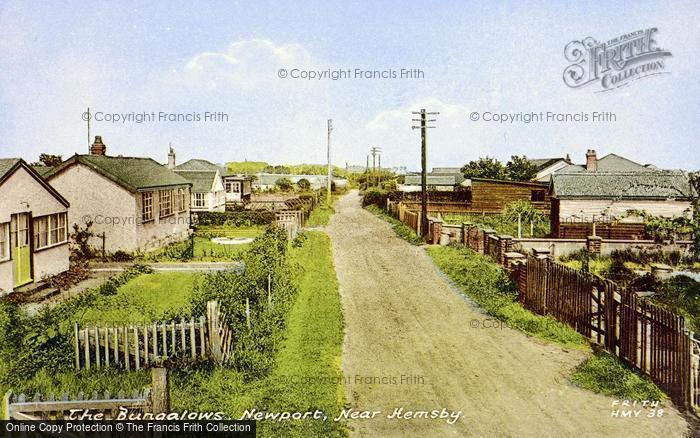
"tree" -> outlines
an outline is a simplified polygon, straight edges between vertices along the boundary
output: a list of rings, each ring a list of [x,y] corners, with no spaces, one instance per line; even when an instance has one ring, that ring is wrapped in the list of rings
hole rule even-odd
[[[284,178],[279,178],[275,183],[276,187],[283,191],[291,191],[293,187],[293,183],[292,182],[289,178],[283,177]]]
[[[461,170],[464,174],[465,178],[477,178],[500,179],[506,179],[506,171],[504,166],[501,162],[494,158],[491,158],[487,156],[471,161],[461,168]]]
[[[277,165],[271,166],[269,165],[263,169],[263,173],[282,174],[288,174],[292,173],[290,168],[287,166],[281,165]]]
[[[311,185],[310,181],[308,179],[304,178],[301,178],[297,183],[298,188],[303,191],[306,191],[310,189]]]
[[[59,166],[62,162],[62,156],[42,153],[39,158],[39,162],[32,163],[33,166],[40,166],[55,167]]]
[[[529,181],[533,179],[537,173],[537,166],[534,164],[524,156],[511,156],[511,160],[506,165],[505,172],[508,179],[516,181]]]

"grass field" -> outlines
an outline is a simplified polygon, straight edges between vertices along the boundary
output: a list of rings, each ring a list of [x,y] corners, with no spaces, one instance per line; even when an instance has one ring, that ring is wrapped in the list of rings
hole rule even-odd
[[[202,227],[198,228],[194,235],[194,256],[189,261],[207,262],[226,261],[235,261],[240,259],[240,254],[249,247],[249,244],[240,244],[232,245],[220,244],[212,242],[212,238],[219,237],[239,238],[248,237],[256,237],[263,231],[263,226],[239,227],[230,227],[222,226],[220,227]],[[172,262],[183,261],[180,255],[189,243],[188,241],[174,243],[154,252],[148,253],[144,256],[144,260],[150,262]]]

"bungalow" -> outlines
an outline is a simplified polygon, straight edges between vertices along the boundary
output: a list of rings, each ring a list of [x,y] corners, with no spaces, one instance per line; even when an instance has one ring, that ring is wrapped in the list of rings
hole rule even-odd
[[[68,216],[69,225],[78,224],[82,226],[89,222],[93,223],[91,230],[94,234],[92,245],[101,249],[103,244],[106,252],[124,251],[129,252],[150,250],[187,237],[190,229],[190,182],[152,159],[106,155],[106,148],[100,136],[96,136],[89,155],[75,155],[47,174],[48,181],[69,200],[71,207]]]
[[[232,173],[225,166],[221,166],[202,159],[192,159],[176,166],[176,156],[174,150],[170,148],[167,167],[185,177],[182,172],[218,172],[223,187],[224,207],[249,202],[252,191],[252,178],[248,176]],[[202,196],[201,191],[199,196],[195,190],[192,195],[199,198],[199,205],[193,209],[200,211],[220,211],[218,183],[216,187],[212,186],[213,191],[207,191],[208,196]],[[201,200],[208,197],[213,198],[212,203],[207,203],[206,207],[201,207]],[[205,188],[200,186],[197,190],[202,190]],[[200,184],[202,184],[201,178],[204,175],[200,175]]]
[[[536,166],[538,170],[536,175],[533,179],[536,181],[549,183],[552,175],[558,173],[593,172],[647,172],[657,170],[654,166],[649,164],[643,165],[616,154],[611,153],[601,158],[597,158],[597,152],[593,149],[589,149],[586,154],[586,164],[573,164],[569,156],[565,158],[533,159],[528,160]]]
[[[644,225],[640,218],[630,217],[626,214],[629,210],[645,211],[652,215],[666,217],[678,217],[688,215],[692,211],[691,202],[694,194],[687,174],[681,171],[650,171],[638,172],[588,172],[560,173],[552,175],[549,193],[552,199],[551,220],[552,236],[560,238],[583,238],[593,233],[593,224],[597,224],[596,235],[613,239],[644,238]]]
[[[41,281],[45,277],[56,275],[69,269],[69,254],[67,216],[69,209],[69,202],[22,159],[0,159],[0,293],[12,292],[20,287]]]

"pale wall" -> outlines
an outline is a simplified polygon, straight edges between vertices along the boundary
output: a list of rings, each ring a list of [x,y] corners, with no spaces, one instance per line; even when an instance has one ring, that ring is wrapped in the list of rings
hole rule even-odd
[[[133,251],[137,249],[137,233],[135,220],[140,220],[140,209],[137,217],[136,201],[133,194],[80,163],[71,166],[50,179],[50,183],[70,202],[71,206],[68,217],[70,231],[76,222],[83,229],[86,219],[94,222],[91,230],[96,234],[106,233],[106,252],[113,252],[118,250]],[[101,238],[93,237],[90,244],[97,248],[101,248]],[[157,208],[157,200],[153,207]]]
[[[608,210],[608,215],[618,217],[624,214],[629,210],[643,210],[654,216],[674,217],[681,216],[692,207],[690,201],[647,201],[629,200],[623,201],[601,200],[560,200],[560,211],[559,216],[561,220],[575,216],[582,216],[590,219],[594,216],[599,219],[603,211]]]

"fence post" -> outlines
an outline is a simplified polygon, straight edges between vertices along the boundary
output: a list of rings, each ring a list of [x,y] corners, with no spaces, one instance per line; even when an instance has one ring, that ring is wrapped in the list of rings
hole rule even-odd
[[[151,402],[151,410],[153,414],[165,413],[169,413],[170,409],[169,378],[167,368],[157,367],[152,369],[152,379]]]
[[[11,391],[7,391],[4,396],[3,399],[3,409],[2,420],[10,420],[10,401],[12,396],[12,392]]]

